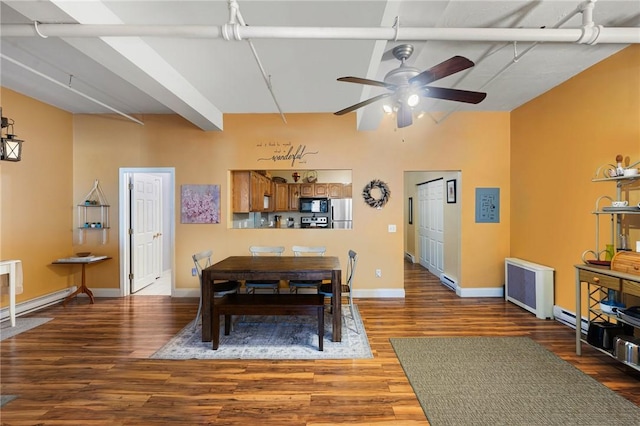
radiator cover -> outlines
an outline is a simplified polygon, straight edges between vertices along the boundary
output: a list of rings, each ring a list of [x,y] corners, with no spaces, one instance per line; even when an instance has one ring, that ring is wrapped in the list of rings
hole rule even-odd
[[[505,299],[533,313],[540,319],[553,319],[554,289],[554,269],[546,266],[537,264],[516,258],[505,258]]]

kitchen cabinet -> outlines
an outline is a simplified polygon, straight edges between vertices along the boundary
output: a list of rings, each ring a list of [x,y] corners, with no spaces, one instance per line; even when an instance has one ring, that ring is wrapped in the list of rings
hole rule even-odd
[[[352,198],[352,183],[348,183],[350,184],[343,184],[342,194],[342,198]]]
[[[315,183],[313,184],[314,192],[314,196],[317,197],[328,197],[329,193],[328,192],[328,184],[326,183]]]
[[[329,195],[328,183],[302,183],[298,186],[300,186],[300,196],[304,198],[305,197],[328,197]]]
[[[274,206],[274,211],[278,212],[289,211],[290,209],[289,187],[290,185],[286,183],[273,183],[274,191],[272,199],[275,199],[273,204]]]
[[[314,184],[312,183],[302,183],[298,186],[300,186],[300,197],[314,197],[315,195],[314,188]]]
[[[263,175],[252,171],[232,171],[232,205],[234,213],[243,213],[269,211],[273,203],[269,202],[265,203],[265,198],[270,201],[272,191],[272,183],[270,179]]]
[[[300,190],[301,184],[288,184],[289,204],[289,211],[299,211],[299,206]]]
[[[328,183],[328,197],[331,198],[343,198],[343,186],[345,186],[341,183]]]

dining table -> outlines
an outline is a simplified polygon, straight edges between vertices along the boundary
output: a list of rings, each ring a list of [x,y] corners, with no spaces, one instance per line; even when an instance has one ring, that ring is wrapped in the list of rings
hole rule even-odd
[[[338,297],[332,297],[331,307],[332,321],[332,341],[341,342],[342,319],[341,314],[341,270],[339,258],[334,256],[231,256],[204,269],[202,273],[202,284],[201,288],[202,304],[202,342],[212,341],[212,320],[215,282],[221,280],[234,280],[238,281],[253,280],[331,280],[332,293]]]

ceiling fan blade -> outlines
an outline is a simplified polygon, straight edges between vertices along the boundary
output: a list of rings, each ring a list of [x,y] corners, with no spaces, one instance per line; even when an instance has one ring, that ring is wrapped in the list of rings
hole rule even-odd
[[[453,101],[469,103],[474,104],[478,104],[486,98],[487,94],[483,92],[467,91],[458,89],[444,88],[428,86],[422,89],[422,96],[428,97]]]
[[[474,63],[470,60],[461,56],[455,56],[407,80],[411,84],[416,84],[425,85],[474,66]]]
[[[409,126],[412,124],[412,112],[411,108],[402,103],[401,102],[399,108],[397,112],[397,128],[401,128]]]
[[[379,95],[364,101],[358,103],[334,113],[336,115],[343,115],[353,111],[357,109],[373,103],[377,101],[388,97],[393,95],[393,93],[386,93]]]
[[[349,76],[347,77],[341,77],[336,80],[341,81],[355,83],[369,85],[373,86],[384,87],[391,90],[395,90],[398,86],[380,81],[373,80],[362,78]]]

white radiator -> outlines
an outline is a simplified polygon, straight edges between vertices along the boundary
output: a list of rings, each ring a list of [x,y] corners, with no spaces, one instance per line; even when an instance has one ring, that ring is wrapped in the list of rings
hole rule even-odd
[[[505,299],[533,313],[540,319],[553,319],[554,289],[554,269],[541,265],[515,258],[505,258]]]

